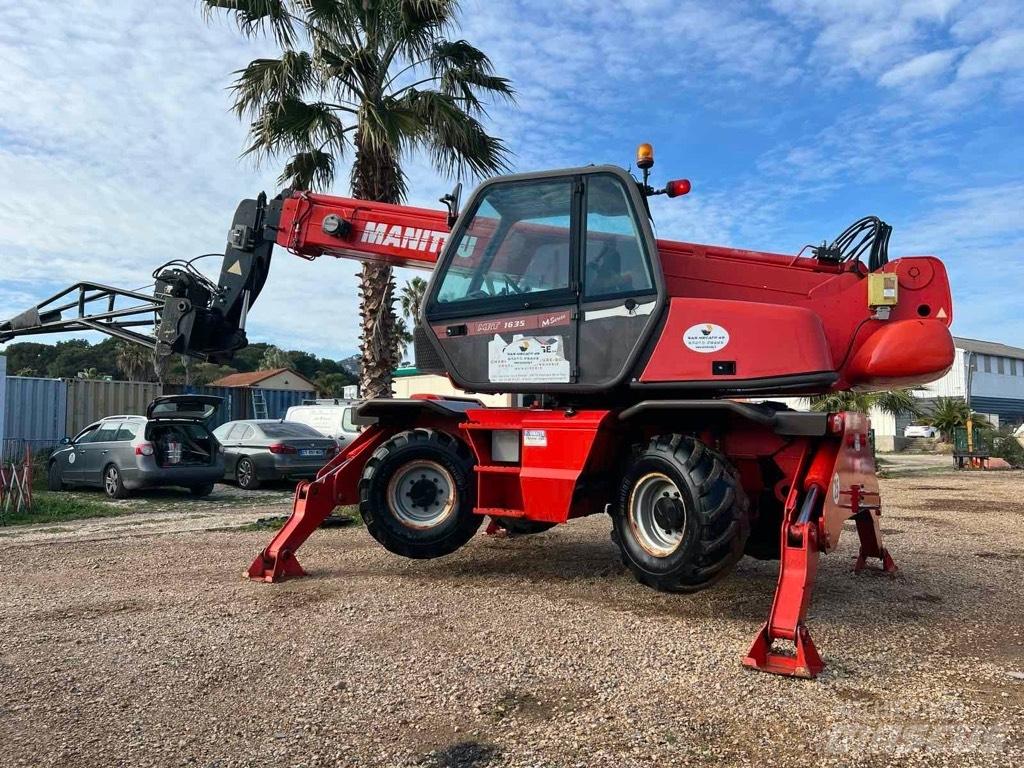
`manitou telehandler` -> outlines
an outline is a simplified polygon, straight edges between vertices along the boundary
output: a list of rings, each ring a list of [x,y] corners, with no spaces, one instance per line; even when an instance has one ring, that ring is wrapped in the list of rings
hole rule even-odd
[[[300,545],[338,505],[358,504],[369,533],[391,552],[415,559],[452,554],[472,537],[486,517],[515,533],[537,532],[579,516],[608,513],[623,562],[641,583],[661,590],[687,592],[714,585],[745,555],[782,560],[772,610],[743,662],[750,668],[812,678],[824,667],[804,623],[820,553],[836,548],[845,520],[854,520],[861,541],[856,570],[875,557],[886,572],[896,569],[879,533],[880,500],[865,414],[796,412],[768,398],[918,385],[941,376],[953,362],[951,298],[945,268],[933,256],[887,260],[890,227],[874,217],[862,219],[833,241],[794,256],[654,239],[648,208],[649,196],[686,194],[690,182],[677,180],[656,191],[648,183],[654,153],[644,144],[638,154],[641,181],[618,167],[598,166],[499,177],[481,184],[460,215],[457,190],[444,198],[448,212],[294,191],[242,202],[235,214],[218,282],[207,280],[188,262],[171,262],[157,270],[154,296],[82,282],[0,326],[0,338],[67,330],[95,330],[146,344],[158,353],[225,359],[245,344],[245,317],[264,284],[275,244],[303,258],[334,256],[434,269],[414,334],[417,368],[444,374],[469,393],[515,393],[532,399],[527,407],[490,408],[473,399],[423,395],[405,400],[369,400],[358,408],[365,429],[311,481],[298,484],[291,517],[247,570],[253,580],[276,581],[305,574],[295,556]]]

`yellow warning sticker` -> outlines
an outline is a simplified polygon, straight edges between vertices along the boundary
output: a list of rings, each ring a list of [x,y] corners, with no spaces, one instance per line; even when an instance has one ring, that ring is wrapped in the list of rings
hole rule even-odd
[[[241,276],[242,272],[240,261],[235,261],[227,270],[228,273],[235,274]]]

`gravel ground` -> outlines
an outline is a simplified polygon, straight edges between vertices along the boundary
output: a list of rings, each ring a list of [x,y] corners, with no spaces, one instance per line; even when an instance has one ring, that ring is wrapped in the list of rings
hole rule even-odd
[[[229,507],[201,518],[156,512],[9,532],[0,544],[0,766],[425,766],[429,767],[746,765],[923,766],[1020,766],[1024,758],[1024,473],[930,474],[883,481],[887,540],[901,569],[897,577],[850,573],[857,535],[844,535],[839,551],[823,558],[809,624],[829,669],[814,683],[751,673],[737,663],[770,607],[777,565],[744,560],[727,582],[695,596],[667,596],[642,588],[621,568],[603,517],[578,521],[537,536],[501,540],[479,536],[457,554],[437,561],[404,561],[381,550],[362,528],[319,530],[300,552],[312,578],[276,585],[248,584],[239,575],[270,533],[226,529],[283,508]]]

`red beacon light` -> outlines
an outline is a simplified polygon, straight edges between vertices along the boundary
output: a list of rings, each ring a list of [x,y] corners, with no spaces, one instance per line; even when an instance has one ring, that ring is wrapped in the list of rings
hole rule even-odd
[[[672,198],[688,194],[691,190],[691,182],[687,179],[671,180],[666,184],[665,193],[667,197]]]

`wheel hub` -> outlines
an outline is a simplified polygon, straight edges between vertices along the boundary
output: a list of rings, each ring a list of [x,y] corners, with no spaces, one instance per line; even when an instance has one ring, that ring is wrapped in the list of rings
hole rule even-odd
[[[670,477],[660,472],[653,472],[638,479],[631,492],[627,512],[628,522],[637,543],[652,557],[662,558],[672,555],[682,544],[686,522],[686,508],[679,489]]]
[[[676,532],[682,529],[685,516],[685,511],[679,499],[671,497],[667,492],[655,502],[653,513],[654,519],[658,526],[668,533]]]
[[[410,499],[412,506],[428,510],[432,507],[440,505],[439,496],[438,479],[428,479],[424,476],[414,481],[406,495]]]
[[[388,483],[387,498],[389,509],[398,521],[409,528],[426,529],[435,527],[443,523],[453,514],[457,504],[457,492],[453,476],[446,468],[437,462],[426,460],[413,460],[397,469]]]

